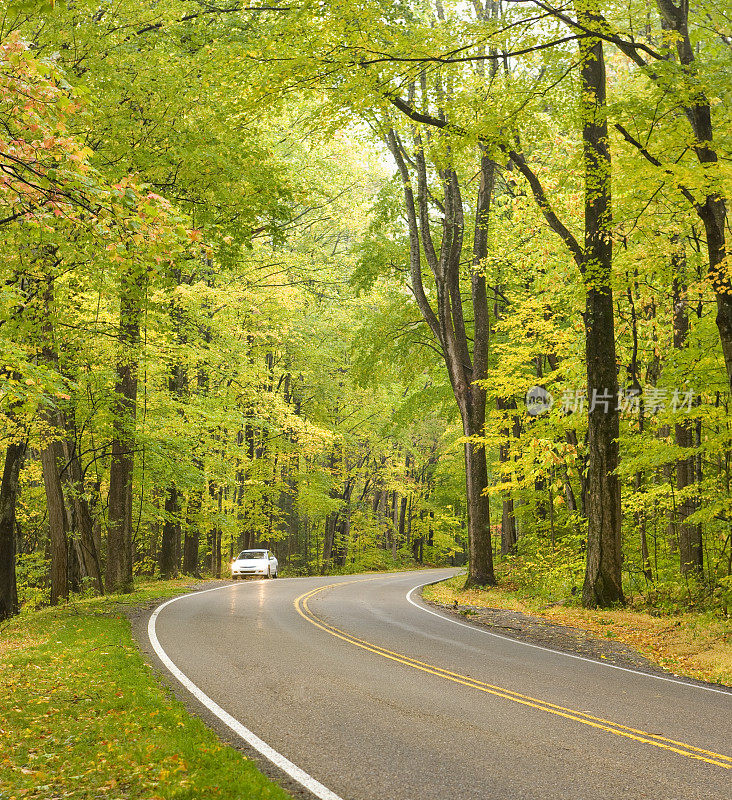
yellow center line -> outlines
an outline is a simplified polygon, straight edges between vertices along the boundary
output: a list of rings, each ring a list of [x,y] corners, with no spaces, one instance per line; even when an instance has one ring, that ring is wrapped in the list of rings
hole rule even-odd
[[[312,612],[307,602],[316,595],[326,590],[364,580],[375,580],[370,578],[331,584],[311,590],[295,599],[294,606],[299,615],[318,628],[340,639],[360,648],[420,671],[508,700],[590,726],[603,731],[657,747],[694,759],[728,769],[732,769],[732,757],[727,756],[680,742],[652,733],[630,727],[522,694],[426,663],[359,638],[328,623]]]

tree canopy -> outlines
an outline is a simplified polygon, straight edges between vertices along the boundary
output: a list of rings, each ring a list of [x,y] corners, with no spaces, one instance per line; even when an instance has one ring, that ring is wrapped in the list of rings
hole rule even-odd
[[[530,590],[599,607],[642,596],[650,603],[699,603],[724,613],[732,599],[732,438],[729,409],[732,380],[732,275],[729,259],[731,36],[725,4],[571,3],[419,0],[217,4],[202,0],[112,3],[15,0],[0,19],[0,413],[4,466],[0,496],[0,619],[28,604],[57,602],[73,591],[127,591],[137,575],[224,574],[235,551],[256,545],[272,548],[289,574],[319,574],[431,564],[466,565],[468,584],[521,579]]]

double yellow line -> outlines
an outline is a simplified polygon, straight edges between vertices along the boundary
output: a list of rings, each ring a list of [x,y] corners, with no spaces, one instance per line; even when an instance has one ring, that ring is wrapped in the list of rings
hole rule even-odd
[[[526,706],[590,726],[608,733],[627,738],[727,769],[732,768],[732,758],[727,756],[613,722],[578,711],[525,695],[432,665],[374,644],[345,632],[317,617],[308,606],[308,601],[321,592],[338,586],[353,583],[349,581],[316,588],[299,596],[293,603],[298,614],[310,623],[324,631],[355,646],[417,670]]]

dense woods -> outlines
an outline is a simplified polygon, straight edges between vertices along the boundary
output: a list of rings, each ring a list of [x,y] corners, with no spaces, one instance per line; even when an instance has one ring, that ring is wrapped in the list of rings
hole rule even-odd
[[[7,4],[0,19],[0,420],[3,465],[0,492],[0,620],[27,606],[59,602],[73,592],[127,592],[137,576],[226,575],[233,554],[256,544],[273,549],[288,575],[321,574],[429,564],[466,565],[469,584],[512,583],[552,598],[605,607],[638,597],[659,610],[685,604],[725,613],[732,602],[732,273],[728,259],[732,89],[729,8],[719,2],[596,3],[389,1],[213,4],[204,0],[116,2],[19,0]]]

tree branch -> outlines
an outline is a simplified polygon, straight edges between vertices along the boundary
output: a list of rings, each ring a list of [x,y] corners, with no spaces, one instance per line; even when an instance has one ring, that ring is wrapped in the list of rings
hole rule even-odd
[[[560,220],[551,206],[546,193],[536,173],[530,168],[523,155],[518,150],[512,149],[506,145],[499,144],[499,148],[510,157],[529,184],[535,201],[552,230],[558,234],[570,251],[580,271],[584,273],[584,251],[572,233]],[[467,135],[465,129],[433,116],[419,112],[399,97],[393,94],[386,94],[387,99],[399,110],[413,120],[430,126],[448,130],[461,135]],[[478,137],[480,142],[485,143],[483,137]]]
[[[516,57],[547,49],[569,42],[597,36],[595,33],[588,32],[562,38],[514,51],[506,52],[492,52],[463,57],[441,56],[398,56],[386,54],[377,58],[362,59],[357,62],[361,66],[368,66],[381,63],[427,63],[448,64],[463,63],[477,61],[491,61],[500,62],[507,58]]]
[[[394,131],[390,130],[388,134],[387,144],[395,160],[402,179],[409,230],[410,240],[410,274],[412,282],[412,291],[418,306],[438,342],[442,345],[443,341],[438,320],[436,315],[426,296],[422,280],[421,251],[419,235],[419,229],[416,216],[414,195],[408,170],[400,151]]]
[[[193,20],[204,15],[233,13],[246,11],[247,12],[286,11],[292,10],[291,6],[284,7],[272,6],[265,6],[255,7],[238,5],[226,8],[220,8],[214,7],[191,13],[183,16],[176,22],[180,23]],[[135,35],[142,35],[148,32],[161,29],[166,24],[163,20],[156,23],[152,23],[135,32]]]
[[[622,135],[626,141],[636,148],[647,161],[657,167],[663,170],[664,173],[674,177],[673,171],[654,156],[620,124],[617,122],[614,126]],[[698,213],[704,212],[702,206],[694,197],[690,190],[684,186],[677,183],[677,185],[682,194],[691,204]]]
[[[558,234],[572,254],[574,260],[581,272],[584,273],[584,251],[571,231],[563,224],[554,211],[539,178],[527,163],[522,153],[516,150],[501,145],[502,150],[510,157],[529,184],[535,201],[551,229]]]

